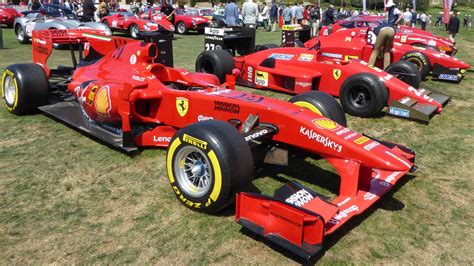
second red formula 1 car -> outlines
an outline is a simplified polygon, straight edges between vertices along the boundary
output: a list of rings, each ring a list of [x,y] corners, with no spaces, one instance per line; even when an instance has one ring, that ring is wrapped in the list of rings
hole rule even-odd
[[[233,58],[228,51],[223,50],[205,51],[196,60],[196,71],[216,74],[223,82],[226,74],[231,74],[235,67],[240,72],[237,78],[237,84],[260,89],[270,89],[292,94],[297,94],[315,90],[325,92],[339,98],[345,112],[355,116],[366,117],[376,117],[386,106],[388,113],[399,117],[408,118],[422,122],[427,123],[433,115],[441,112],[443,107],[448,103],[449,97],[441,93],[424,89],[418,89],[420,82],[420,75],[415,66],[407,62],[399,62],[392,65],[386,72],[376,67],[370,67],[364,62],[360,60],[339,61],[326,58],[318,50],[302,48],[275,48],[275,44],[256,47],[263,50],[247,55]]]
[[[461,60],[443,53],[430,49],[395,42],[391,54],[391,58],[392,62],[397,62],[403,60],[411,62],[417,65],[424,80],[431,72],[434,79],[448,81],[459,82],[463,79],[466,70],[471,66]],[[315,37],[303,45],[308,48],[318,47],[326,57],[342,60],[350,58],[356,58],[368,61],[373,50],[373,45],[376,39],[376,35],[368,28],[357,28],[353,29],[342,29],[327,36],[323,36]],[[380,68],[382,59],[377,64]]]
[[[33,42],[33,64],[17,64],[6,67],[1,82],[2,98],[8,111],[19,116],[37,109],[81,131],[127,152],[147,147],[167,147],[166,166],[171,187],[178,200],[190,209],[210,213],[218,212],[234,201],[238,192],[236,216],[240,224],[306,258],[316,253],[321,247],[325,236],[332,233],[352,217],[361,213],[391,189],[406,173],[416,170],[413,151],[403,146],[375,139],[355,132],[345,127],[346,121],[340,106],[332,97],[321,92],[312,92],[296,96],[289,102],[232,90],[234,79],[231,75],[222,87],[214,75],[171,68],[155,62],[160,50],[155,43],[147,43],[125,38],[89,35],[72,30],[34,31]],[[254,168],[263,162],[285,164],[289,154],[316,154],[330,163],[341,176],[339,195],[331,201],[295,183],[291,183],[277,192],[274,198],[243,192],[253,179]],[[53,43],[73,43],[88,42],[86,53],[77,63],[73,54],[73,67],[46,68]]]

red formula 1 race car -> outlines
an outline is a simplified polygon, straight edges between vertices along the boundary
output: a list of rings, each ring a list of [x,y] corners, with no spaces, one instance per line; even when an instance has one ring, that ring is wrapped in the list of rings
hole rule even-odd
[[[460,82],[464,77],[465,71],[470,68],[470,65],[456,58],[434,50],[395,42],[391,54],[391,61],[396,62],[403,60],[414,63],[420,71],[422,79],[426,78],[431,72],[433,79],[456,82]],[[327,36],[323,36],[315,37],[303,45],[308,48],[318,47],[322,52],[323,55],[330,58],[342,60],[346,59],[355,58],[361,59],[367,62],[373,50],[373,45],[376,39],[376,35],[368,28],[357,28],[353,29],[342,29]],[[376,66],[380,67],[382,63],[380,59]]]
[[[315,90],[324,92],[339,98],[345,112],[354,116],[367,117],[376,117],[387,106],[387,113],[400,117],[407,118],[427,123],[433,115],[441,112],[443,107],[449,102],[449,97],[441,93],[426,89],[418,89],[420,84],[420,74],[414,65],[403,61],[392,64],[386,72],[376,67],[370,67],[364,62],[360,60],[339,61],[326,58],[318,50],[292,47],[281,48],[274,45],[257,46],[256,50],[265,49],[248,55],[238,57],[234,57],[226,50],[205,51],[197,58],[195,71],[216,74],[223,82],[226,74],[231,74],[234,68],[239,69],[237,84],[259,89],[269,89],[292,94],[298,94]]]
[[[119,12],[103,18],[102,17],[101,22],[109,26],[112,31],[117,31],[128,32],[132,38],[136,39],[139,38],[139,32],[152,32],[159,31],[164,33],[171,32],[175,29],[170,27],[173,26],[167,21],[161,21],[162,24],[139,18],[139,17],[131,13],[123,12]]]
[[[6,26],[12,27],[14,22],[17,17],[19,17],[23,16],[23,15],[13,8],[9,8],[0,6],[0,27],[3,23],[3,25],[8,25]]]
[[[345,127],[346,121],[341,108],[332,97],[319,91],[300,95],[287,102],[233,90],[234,76],[228,76],[228,81],[222,85],[214,75],[171,68],[154,62],[159,52],[157,45],[124,38],[88,35],[82,35],[74,30],[34,31],[33,42],[33,64],[17,64],[7,67],[3,75],[1,88],[4,104],[10,113],[21,115],[38,109],[81,131],[128,152],[147,147],[167,147],[166,165],[170,184],[179,201],[192,210],[213,213],[220,211],[235,199],[236,192],[243,191],[251,183],[255,166],[260,166],[262,162],[284,164],[289,154],[313,154],[327,160],[341,176],[340,194],[332,202],[293,182],[276,192],[275,197],[265,197],[258,194],[238,193],[236,216],[240,224],[304,257],[314,255],[323,244],[323,239],[349,220],[364,211],[392,188],[406,173],[416,170],[413,150],[400,145],[375,139],[355,132]],[[45,67],[54,43],[85,42],[89,43],[86,52],[74,66],[51,69]]]
[[[436,36],[429,32],[410,27],[402,26],[397,31],[394,37],[394,41],[407,44],[436,50],[451,55],[456,55],[457,49],[453,43],[447,38]],[[343,29],[364,28],[368,27],[372,29],[381,24],[385,20],[380,17],[374,17],[374,18],[365,16],[356,18],[338,21],[337,23],[331,26],[324,26],[320,29],[319,34],[321,36],[325,36]]]

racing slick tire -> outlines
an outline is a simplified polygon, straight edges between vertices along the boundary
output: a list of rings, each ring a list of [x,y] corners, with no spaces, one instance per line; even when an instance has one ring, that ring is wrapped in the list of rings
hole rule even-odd
[[[15,32],[18,42],[22,44],[26,44],[29,43],[29,39],[25,32],[24,28],[19,24],[18,23],[15,27]]]
[[[375,75],[367,73],[360,73],[351,76],[345,80],[341,87],[339,97],[342,107],[346,113],[354,116],[363,117],[374,117],[381,112],[382,109],[386,106],[389,97],[387,89],[379,79]]]
[[[407,53],[402,56],[400,60],[402,60],[410,62],[416,65],[421,75],[421,79],[424,80],[428,75],[430,71],[430,67],[431,65],[428,57],[424,54],[420,52],[416,51],[412,51]]]
[[[407,61],[399,61],[391,64],[385,69],[386,72],[393,75],[396,75],[398,79],[399,79],[411,86],[418,89],[421,82],[421,74],[417,67],[414,64]]]
[[[176,31],[180,34],[185,35],[183,34],[187,34],[188,30],[188,29],[184,23],[185,22],[179,21],[176,25]]]
[[[299,40],[296,40],[294,41],[295,47],[305,47],[303,42]]]
[[[255,48],[255,52],[257,52],[261,51],[275,48],[279,48],[280,46],[276,44],[266,44],[262,45],[256,45]]]
[[[134,39],[138,39],[140,30],[139,29],[138,25],[136,24],[131,24],[129,28],[129,32],[130,36]]]
[[[1,94],[4,105],[9,112],[17,115],[21,115],[34,112],[37,107],[48,104],[48,80],[44,71],[38,64],[15,64],[7,67],[3,74],[1,82]]]
[[[345,114],[340,104],[330,95],[326,93],[318,91],[310,91],[294,96],[288,101],[300,107],[306,108],[314,112],[330,119],[347,128],[347,122]]]
[[[196,72],[208,73],[216,75],[221,83],[225,82],[227,74],[232,74],[232,70],[236,67],[232,55],[228,51],[224,50],[212,50],[206,51],[201,53],[197,58],[195,68]]]
[[[254,171],[253,157],[249,146],[240,132],[227,122],[215,120],[208,120],[189,125],[179,130],[172,138],[167,154],[166,164],[170,183],[177,198],[186,206],[191,209],[208,213],[215,213],[221,210],[234,201],[236,193],[246,188],[252,182]]]

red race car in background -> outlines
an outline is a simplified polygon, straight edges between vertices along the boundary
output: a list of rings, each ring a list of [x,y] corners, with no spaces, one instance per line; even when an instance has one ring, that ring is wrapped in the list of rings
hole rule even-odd
[[[23,15],[13,8],[8,8],[4,6],[0,6],[0,27],[3,23],[3,25],[7,25],[8,27],[12,27],[14,22],[17,17],[22,17]]]
[[[210,20],[204,16],[200,15],[199,10],[195,9],[182,9],[180,8],[175,10],[175,20],[174,24],[176,29],[176,32],[180,34],[186,34],[189,30],[194,30],[201,34],[204,33],[204,28],[210,25]],[[142,17],[153,20],[155,16],[164,16],[160,11],[160,7],[159,7],[148,10],[144,15],[143,13]]]
[[[457,49],[453,43],[447,38],[440,37],[423,30],[410,27],[402,26],[397,31],[394,38],[396,42],[432,49],[451,55],[456,55]],[[363,16],[345,20],[341,20],[331,26],[322,26],[319,32],[319,36],[326,36],[334,32],[336,32],[342,29],[367,28],[368,27],[372,29],[379,25],[384,21],[382,17]]]
[[[360,60],[343,61],[328,59],[321,55],[320,51],[295,47],[275,48],[276,45],[266,45],[255,48],[260,51],[245,56],[233,57],[227,50],[212,50],[201,53],[196,60],[196,71],[215,74],[223,81],[227,74],[231,74],[234,68],[238,68],[237,84],[249,87],[265,90],[269,89],[292,94],[299,94],[311,91],[321,91],[339,98],[345,112],[352,115],[362,117],[377,117],[383,109],[388,106],[387,113],[396,116],[428,123],[433,115],[441,112],[443,107],[448,103],[450,98],[444,94],[426,89],[418,89],[421,79],[419,72],[413,64],[404,61],[393,64],[385,71],[375,67],[370,68],[366,63]]]
[[[5,69],[1,83],[2,97],[7,110],[16,115],[27,114],[37,109],[79,130],[126,152],[133,152],[145,147],[167,147],[166,163],[168,178],[173,192],[182,204],[193,210],[208,213],[217,213],[234,201],[237,192],[236,219],[238,223],[305,258],[309,258],[321,249],[324,238],[355,216],[362,213],[392,188],[406,173],[416,171],[414,151],[401,145],[375,139],[348,129],[343,111],[335,99],[323,92],[312,92],[296,96],[288,102],[233,90],[233,77],[228,75],[228,81],[221,85],[214,75],[202,73],[191,73],[183,69],[174,69],[155,62],[159,54],[158,45],[125,38],[100,36],[80,33],[76,30],[43,30],[33,32],[33,63],[11,65]],[[273,198],[253,193],[242,193],[252,182],[255,168],[264,163],[285,165],[289,154],[311,155],[326,160],[340,175],[340,187],[338,196],[331,200],[295,182],[291,182],[276,191]],[[86,53],[73,67],[47,68],[47,60],[51,53],[53,43],[73,43],[88,42]]]
[[[136,15],[126,12],[118,12],[106,17],[101,19],[101,22],[109,26],[112,31],[120,31],[129,33],[131,37],[135,39],[139,38],[139,32],[151,32],[160,31],[165,33],[168,32],[172,32],[173,29],[168,21],[163,22],[161,24],[140,18]]]
[[[421,74],[422,79],[425,79],[431,72],[433,79],[456,82],[460,82],[463,78],[466,70],[470,68],[470,65],[456,58],[434,50],[395,42],[391,54],[391,58],[392,62],[397,62],[403,60],[414,63],[418,68]],[[376,39],[376,35],[369,28],[342,29],[329,35],[316,37],[303,44],[307,48],[315,48],[321,51],[323,56],[330,58],[341,60],[354,59],[360,59],[367,62],[373,50],[373,45]],[[380,68],[382,64],[380,59],[377,64]]]

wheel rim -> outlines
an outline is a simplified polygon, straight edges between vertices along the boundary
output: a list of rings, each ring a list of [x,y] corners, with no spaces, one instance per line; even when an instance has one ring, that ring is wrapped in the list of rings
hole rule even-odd
[[[369,91],[365,86],[360,85],[358,86],[353,87],[349,96],[350,98],[351,105],[357,109],[364,109],[368,107],[371,99]]]
[[[134,25],[134,26],[131,27],[131,36],[134,38],[136,38],[138,34],[138,27]]]
[[[409,62],[415,64],[419,71],[421,71],[423,66],[423,64],[420,59],[416,58],[410,58],[406,60]]]
[[[184,33],[186,29],[184,23],[183,25],[182,23],[178,25],[178,31],[181,35],[182,34]]]
[[[17,90],[17,89],[14,78],[8,75],[6,75],[4,82],[4,98],[8,106],[13,106],[16,100]]]
[[[19,41],[23,41],[24,39],[24,35],[23,30],[20,26],[17,31],[17,38]]]
[[[209,160],[201,150],[193,146],[186,146],[178,152],[174,161],[174,171],[176,175],[176,178],[183,192],[193,197],[198,198],[206,194],[210,189],[213,178]]]

